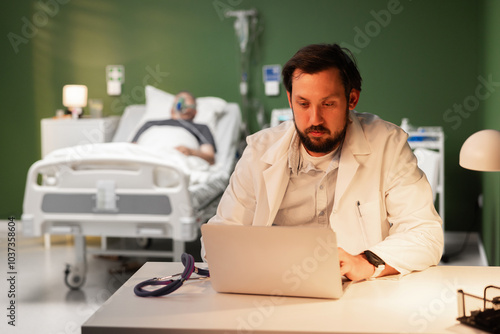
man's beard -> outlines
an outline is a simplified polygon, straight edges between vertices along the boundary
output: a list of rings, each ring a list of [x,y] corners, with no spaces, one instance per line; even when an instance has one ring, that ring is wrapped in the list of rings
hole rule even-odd
[[[329,130],[321,125],[317,126],[312,126],[306,129],[305,132],[301,132],[297,127],[296,123],[294,122],[299,138],[301,142],[304,146],[307,151],[317,153],[328,153],[333,151],[344,139],[346,134],[348,122],[348,111],[346,111],[345,125],[343,129],[337,132],[331,137],[325,139],[321,138],[311,138],[307,135],[311,132],[316,131],[321,131],[329,135],[331,134]]]

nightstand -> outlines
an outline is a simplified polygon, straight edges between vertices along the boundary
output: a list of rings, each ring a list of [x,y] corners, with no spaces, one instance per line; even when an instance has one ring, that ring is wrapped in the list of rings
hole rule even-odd
[[[117,116],[110,116],[112,117],[97,118],[63,119],[53,118],[41,119],[41,140],[42,158],[52,151],[60,148],[95,143],[102,143],[111,141],[115,132],[120,118]]]

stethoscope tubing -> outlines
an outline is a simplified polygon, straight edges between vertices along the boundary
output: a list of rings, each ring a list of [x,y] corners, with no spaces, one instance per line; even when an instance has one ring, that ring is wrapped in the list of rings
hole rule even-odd
[[[189,280],[193,272],[204,277],[200,278],[209,278],[209,270],[196,267],[194,257],[189,254],[185,253],[181,255],[181,260],[185,268],[182,274],[177,274],[165,277],[149,279],[139,283],[134,288],[134,293],[140,297],[156,297],[171,294],[183,285],[184,281]],[[155,286],[157,285],[164,285],[166,286],[153,290],[145,290],[144,287],[149,286]],[[172,278],[180,275],[180,278],[175,280]]]

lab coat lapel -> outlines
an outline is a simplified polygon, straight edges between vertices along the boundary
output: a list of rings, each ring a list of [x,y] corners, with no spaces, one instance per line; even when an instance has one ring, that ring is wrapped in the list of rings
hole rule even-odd
[[[263,172],[263,175],[267,194],[269,210],[268,220],[265,225],[269,226],[272,225],[275,217],[282,201],[286,189],[288,185],[289,179],[289,173],[286,173],[288,168],[287,165],[288,160],[285,154],[284,158],[283,157],[275,164],[268,169]]]
[[[265,189],[267,197],[268,210],[266,225],[269,226],[273,224],[275,217],[280,206],[290,178],[288,164],[288,149],[295,129],[292,125],[287,131],[283,137],[278,141],[262,156],[262,160],[270,165],[270,167],[263,171],[263,177]]]
[[[338,204],[355,175],[359,166],[358,156],[370,154],[371,150],[367,141],[364,135],[362,127],[354,113],[351,110],[349,117],[351,122],[348,126],[345,140],[342,148],[335,192],[334,206],[334,210],[338,209]]]
[[[348,186],[351,182],[360,164],[356,161],[355,157],[349,148],[342,149],[341,158],[339,163],[339,167],[335,192],[334,208],[337,209],[338,202],[339,202]]]

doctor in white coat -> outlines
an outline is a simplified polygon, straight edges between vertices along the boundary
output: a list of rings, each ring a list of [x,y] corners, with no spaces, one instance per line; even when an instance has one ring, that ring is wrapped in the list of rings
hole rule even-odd
[[[416,159],[407,143],[407,134],[398,127],[373,115],[354,111],[359,99],[361,90],[361,77],[353,59],[338,45],[319,44],[306,46],[297,52],[283,68],[283,78],[294,119],[276,127],[263,130],[246,138],[248,145],[237,165],[215,215],[208,223],[251,225],[306,225],[331,228],[337,233],[341,274],[353,280],[359,280],[394,274],[406,274],[412,271],[424,269],[439,262],[443,248],[442,222],[434,207],[431,189],[424,173],[418,168]]]

